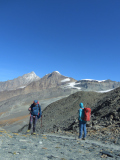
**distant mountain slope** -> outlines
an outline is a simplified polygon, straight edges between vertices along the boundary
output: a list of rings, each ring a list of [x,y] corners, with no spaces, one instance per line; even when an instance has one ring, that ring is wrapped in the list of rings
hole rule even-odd
[[[76,82],[76,80],[72,78],[61,75],[58,71],[55,71],[51,73],[46,75],[38,81],[37,82],[33,82],[29,84],[26,88],[26,90],[34,91],[38,91],[50,88],[61,86],[71,82]]]
[[[58,87],[59,87],[68,83],[68,81],[71,82],[75,82],[76,80],[72,78],[67,77],[60,74],[59,72],[55,71],[51,73],[46,75],[42,78],[37,80],[38,81],[34,81],[27,85],[26,87],[17,89],[15,90],[4,91],[0,92],[0,101],[1,101],[11,98],[15,96],[22,95],[30,93],[37,92],[51,88]],[[75,89],[70,89],[73,90]],[[64,91],[64,88],[63,89]]]
[[[79,90],[86,91],[95,91],[102,92],[109,91],[118,87],[120,87],[120,82],[113,81],[109,80],[103,80],[101,81],[89,79],[84,79],[86,80],[81,80],[77,81],[74,83],[69,83],[63,87],[66,88],[79,88]]]
[[[6,91],[10,90],[14,90],[19,88],[23,88],[27,86],[29,84],[34,81],[36,81],[40,79],[40,77],[38,77],[34,72],[30,72],[32,73],[24,74],[24,75],[19,77],[12,80],[9,80],[4,82],[0,82],[0,91],[3,91],[8,90]]]
[[[63,89],[68,89],[79,91],[90,91],[103,92],[107,92],[116,88],[120,86],[120,82],[113,81],[109,80],[105,80],[101,81],[88,79],[78,81],[72,78],[61,75],[58,71],[54,71],[54,72],[48,74],[41,78],[39,77],[33,72],[26,74],[13,80],[4,82],[0,82],[0,101],[8,99],[15,96],[22,95],[30,93],[37,92],[51,88],[58,87],[62,88]]]

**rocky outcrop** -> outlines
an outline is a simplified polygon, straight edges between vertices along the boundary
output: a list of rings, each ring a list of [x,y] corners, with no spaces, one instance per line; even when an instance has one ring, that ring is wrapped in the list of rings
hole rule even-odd
[[[41,129],[45,132],[51,131],[52,132],[61,130],[68,131],[75,131],[75,133],[78,129],[78,117],[79,103],[82,102],[83,102],[85,107],[89,107],[92,109],[96,108],[95,107],[95,104],[102,99],[105,95],[106,94],[97,93],[93,92],[89,92],[79,91],[79,92],[72,94],[68,97],[53,103],[49,105],[44,109],[43,114],[44,127]],[[38,127],[39,129],[39,125],[38,123]]]

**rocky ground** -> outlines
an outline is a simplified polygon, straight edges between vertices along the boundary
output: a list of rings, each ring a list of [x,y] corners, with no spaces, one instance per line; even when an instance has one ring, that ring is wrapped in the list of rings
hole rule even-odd
[[[112,143],[112,144],[107,141],[100,141],[100,139],[92,139],[88,136],[86,140],[80,140],[74,135],[67,132],[63,134],[62,132],[58,134],[51,133],[47,134],[34,135],[28,134],[15,133],[7,132],[1,128],[0,129],[0,159],[5,160],[17,160],[15,159],[22,160],[39,160],[37,159],[46,160],[81,160],[79,159],[88,160],[102,160],[100,159],[119,160],[120,158],[120,146],[116,144]]]

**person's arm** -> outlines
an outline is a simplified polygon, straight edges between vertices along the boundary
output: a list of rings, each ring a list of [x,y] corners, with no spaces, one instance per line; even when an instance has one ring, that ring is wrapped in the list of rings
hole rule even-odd
[[[79,120],[83,120],[83,113],[82,112],[84,111],[80,109],[79,112]]]

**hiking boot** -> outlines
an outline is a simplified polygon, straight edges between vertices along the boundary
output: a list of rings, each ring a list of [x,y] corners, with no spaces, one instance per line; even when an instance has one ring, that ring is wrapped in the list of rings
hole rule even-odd
[[[31,131],[29,130],[27,130],[27,133]]]
[[[85,140],[85,138],[82,139]]]
[[[34,133],[33,131],[33,135],[36,135],[35,131]]]

